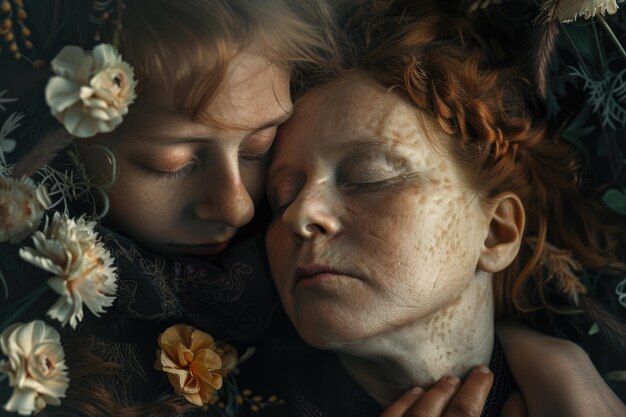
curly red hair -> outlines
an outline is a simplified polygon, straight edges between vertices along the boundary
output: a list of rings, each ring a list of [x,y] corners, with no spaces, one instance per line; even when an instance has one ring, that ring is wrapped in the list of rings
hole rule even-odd
[[[348,72],[366,72],[379,84],[402,95],[431,118],[452,139],[446,146],[486,204],[499,193],[507,191],[516,193],[523,203],[526,214],[525,243],[512,264],[493,278],[497,315],[505,314],[520,317],[543,308],[559,313],[577,312],[580,295],[584,295],[585,287],[574,274],[565,274],[555,280],[551,271],[543,267],[542,258],[551,251],[566,256],[569,268],[579,266],[596,270],[625,268],[615,255],[617,245],[623,234],[623,225],[597,199],[583,194],[580,185],[581,160],[574,149],[549,131],[537,93],[522,65],[503,65],[495,55],[503,53],[480,36],[476,26],[467,15],[449,12],[441,2],[413,0],[409,2],[373,2],[351,16],[352,33],[356,35],[357,47],[346,50],[352,61]],[[313,79],[309,88],[329,79]],[[571,300],[560,307],[554,300]]]

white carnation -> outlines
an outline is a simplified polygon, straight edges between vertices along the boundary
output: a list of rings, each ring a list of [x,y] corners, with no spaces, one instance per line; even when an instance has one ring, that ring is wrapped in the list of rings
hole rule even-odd
[[[4,355],[8,356],[8,360],[0,361],[0,372],[9,375],[9,386],[13,387],[13,393],[3,408],[10,412],[16,412],[20,415],[29,415],[41,411],[47,404],[54,405],[60,405],[60,398],[64,397],[69,384],[69,379],[67,375],[67,368],[64,362],[64,353],[60,340],[59,332],[39,319],[28,323],[16,323],[6,328],[0,335],[0,349]]]
[[[113,259],[100,241],[94,229],[95,222],[86,221],[82,217],[76,220],[69,218],[56,212],[51,223],[47,222],[43,232],[39,231],[32,235],[34,248],[27,247],[20,249],[20,257],[54,275],[47,282],[61,296],[48,311],[49,316],[60,321],[64,327],[69,322],[73,329],[83,317],[83,302],[96,317],[114,302],[117,285],[117,272],[113,264]]]
[[[50,206],[51,202],[45,187],[41,185],[37,186],[31,178],[23,177],[18,180],[13,178],[5,177],[0,177],[0,242],[8,241],[12,243],[18,242],[30,234],[38,227],[46,209]]]
[[[617,12],[618,8],[616,0],[546,0],[544,4],[543,8],[547,13],[548,20],[557,20],[564,23],[568,23],[574,21],[578,16],[588,19],[597,15],[613,14]]]
[[[114,47],[107,44],[99,44],[91,53],[87,53],[77,46],[65,46],[51,62],[55,75],[48,82],[45,92],[46,101],[54,117],[58,119],[72,135],[84,138],[111,131],[119,125],[128,111],[128,107],[136,97],[135,91],[136,83],[132,67],[122,59]]]

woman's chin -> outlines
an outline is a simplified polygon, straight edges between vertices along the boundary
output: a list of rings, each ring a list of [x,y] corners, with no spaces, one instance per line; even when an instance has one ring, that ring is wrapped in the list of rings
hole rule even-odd
[[[302,339],[307,343],[312,346],[319,349],[336,351],[340,350],[347,345],[353,344],[369,336],[356,326],[351,325],[344,320],[335,320],[328,321],[318,315],[309,315],[316,319],[310,320],[293,321],[295,326]]]

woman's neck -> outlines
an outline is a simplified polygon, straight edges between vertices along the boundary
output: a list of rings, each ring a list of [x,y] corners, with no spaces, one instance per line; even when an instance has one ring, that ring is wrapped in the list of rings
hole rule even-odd
[[[360,342],[348,345],[339,352],[340,361],[352,378],[383,406],[390,404],[408,389],[416,385],[426,389],[443,376],[454,374],[462,377],[475,365],[483,364],[488,365],[492,354],[494,338],[494,319],[491,274],[477,273],[465,291],[449,305],[411,324]]]

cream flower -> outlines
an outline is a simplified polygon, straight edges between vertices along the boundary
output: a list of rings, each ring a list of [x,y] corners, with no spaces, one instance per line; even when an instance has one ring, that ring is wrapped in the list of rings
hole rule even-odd
[[[12,243],[18,242],[30,234],[38,227],[46,209],[50,206],[51,202],[45,187],[41,185],[37,186],[31,178],[23,177],[19,180],[12,178],[4,177],[0,177],[0,242],[8,241]]]
[[[113,46],[106,44],[99,44],[91,53],[87,53],[77,46],[65,46],[52,61],[52,68],[56,75],[49,80],[45,92],[46,101],[54,117],[58,119],[72,135],[84,138],[111,131],[119,125],[128,111],[128,107],[136,97],[135,90],[136,84],[132,67],[123,61]]]
[[[579,16],[588,19],[597,15],[613,14],[617,12],[618,8],[616,0],[545,0],[544,4],[542,8],[547,15],[548,20],[559,20],[560,22],[567,23],[574,21]]]
[[[16,323],[6,328],[0,335],[0,350],[9,358],[0,362],[0,372],[9,375],[9,384],[13,389],[12,395],[4,406],[5,410],[23,415],[28,415],[41,411],[47,404],[60,405],[60,398],[64,397],[69,384],[59,333],[53,328],[39,319],[28,323]]]
[[[83,317],[83,302],[96,317],[112,304],[117,287],[117,271],[113,265],[113,259],[98,238],[97,232],[94,231],[95,222],[85,221],[82,217],[76,220],[55,213],[51,223],[47,222],[43,232],[39,231],[33,234],[34,249],[29,247],[20,249],[20,256],[25,260],[53,274],[47,283],[61,296],[48,311],[49,316],[60,321],[64,327],[69,322],[73,329]]]
[[[160,335],[158,343],[161,349],[157,350],[157,360],[154,368],[166,372],[170,382],[176,391],[192,403],[200,406],[204,404],[213,403],[217,398],[216,392],[222,387],[223,378],[237,365],[236,351],[229,345],[218,345],[211,336],[190,326],[180,324],[170,327]]]

